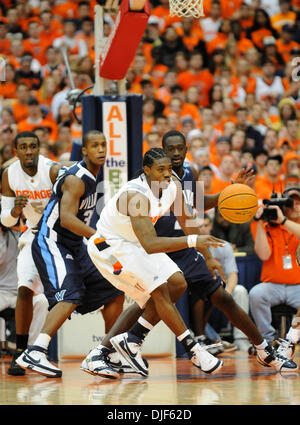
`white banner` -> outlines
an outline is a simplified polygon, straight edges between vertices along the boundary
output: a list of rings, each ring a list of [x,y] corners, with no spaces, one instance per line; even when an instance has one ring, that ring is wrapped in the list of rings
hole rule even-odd
[[[128,176],[127,134],[127,125],[126,102],[122,101],[104,101],[102,105],[103,111],[103,132],[106,137],[108,145],[107,148],[107,156],[104,168],[105,196],[105,203],[127,182]]]

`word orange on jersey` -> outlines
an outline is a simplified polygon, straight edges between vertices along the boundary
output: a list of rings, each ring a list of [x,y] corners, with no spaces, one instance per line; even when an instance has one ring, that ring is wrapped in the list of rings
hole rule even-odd
[[[52,193],[52,190],[50,189],[48,190],[33,190],[35,191],[27,190],[16,190],[16,196],[20,196],[21,195],[26,196],[30,199],[35,199],[33,200],[39,199],[43,199],[50,198]]]

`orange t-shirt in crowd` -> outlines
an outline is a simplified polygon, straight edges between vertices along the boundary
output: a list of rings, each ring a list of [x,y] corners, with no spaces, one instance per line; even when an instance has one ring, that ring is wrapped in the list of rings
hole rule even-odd
[[[46,60],[45,53],[46,48],[50,45],[48,40],[47,42],[40,40],[36,42],[34,42],[30,39],[26,39],[23,41],[23,45],[24,51],[30,52],[34,58],[38,60],[41,64],[42,65],[44,65]]]
[[[203,30],[199,26],[194,29],[189,36],[185,35],[184,34],[182,27],[176,27],[176,31],[179,36],[182,37],[182,40],[185,46],[191,51],[195,48],[201,39],[203,39]]]
[[[243,1],[244,0],[220,0],[220,2],[222,10],[222,18],[224,19],[231,18],[235,12],[239,10]]]
[[[10,53],[10,40],[8,39],[3,39],[5,40],[0,40],[0,49],[1,55],[9,55]]]
[[[224,189],[232,183],[230,182],[226,182],[215,176],[214,176],[212,180],[211,189],[211,193],[214,194],[221,192]]]
[[[253,42],[245,37],[243,38],[237,42],[237,49],[240,56],[244,56],[249,48],[253,48],[254,46]]]
[[[278,178],[276,182],[272,183],[269,179],[267,175],[264,176],[256,180],[255,185],[255,191],[257,195],[258,199],[262,200],[265,199],[270,199],[272,192],[281,193],[284,191],[284,183],[282,179]]]
[[[0,84],[0,96],[4,96],[3,97],[8,99],[12,99],[16,98],[16,96],[17,84],[13,82],[3,82],[1,83]]]
[[[263,28],[260,29],[255,31],[251,33],[251,38],[253,42],[258,48],[263,49],[263,39],[268,36],[272,36],[272,32],[269,29]]]
[[[227,41],[228,41],[228,35],[222,33],[218,33],[216,37],[215,37],[210,41],[206,43],[206,49],[208,54],[212,54],[214,50],[218,49],[222,49],[225,50]]]
[[[58,16],[64,19],[69,18],[73,18],[71,19],[77,18],[78,4],[77,2],[71,1],[66,1],[65,3],[56,5],[57,6],[52,7],[51,11],[53,14]]]
[[[12,106],[13,114],[16,122],[18,123],[19,122],[26,119],[29,113],[28,108],[26,104],[21,104],[17,101],[12,104]]]
[[[290,25],[294,25],[294,24],[296,21],[296,17],[297,17],[296,13],[292,11],[289,11],[285,14],[279,13],[271,17],[271,23],[272,27],[278,31],[280,31],[282,30],[282,26],[286,24]]]
[[[261,273],[261,282],[269,282],[281,284],[287,284],[291,285],[295,284],[299,284],[299,268],[296,261],[296,251],[299,244],[299,240],[295,235],[290,233],[281,225],[274,227],[270,226],[267,222],[264,225],[266,232],[269,245],[272,253],[269,260],[264,260]],[[291,259],[292,267],[291,269],[285,269],[283,259],[286,255],[290,255]]]
[[[185,91],[191,86],[197,87],[199,90],[199,95],[200,99],[199,101],[199,105],[204,107],[209,104],[209,94],[210,90],[214,83],[214,77],[207,69],[203,69],[196,74],[193,74],[189,71],[187,71],[180,73],[177,79],[177,82],[183,89]]]
[[[51,130],[50,139],[56,142],[58,129],[57,124],[53,121],[52,121],[45,119],[41,119],[38,123],[34,124],[32,124],[26,119],[18,123],[18,130],[19,132],[28,131],[32,131],[36,128],[41,127],[49,127]]]
[[[291,55],[291,50],[295,48],[296,48],[300,49],[300,44],[292,40],[289,43],[285,44],[282,40],[278,39],[279,40],[276,40],[277,51],[281,54],[283,58],[286,63],[290,61]]]
[[[256,85],[256,80],[254,77],[250,76],[248,76],[247,79],[248,82],[247,87],[244,88],[244,89],[247,94],[250,93],[255,93]],[[231,78],[231,84],[234,86],[241,86],[240,79],[238,76]]]

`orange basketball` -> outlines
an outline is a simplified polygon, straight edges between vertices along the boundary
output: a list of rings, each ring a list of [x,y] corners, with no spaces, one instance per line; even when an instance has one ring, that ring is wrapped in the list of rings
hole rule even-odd
[[[224,218],[230,222],[235,223],[244,223],[250,221],[256,213],[258,206],[258,202],[257,197],[253,189],[246,185],[242,184],[231,184],[224,189],[221,193],[218,200],[218,208],[221,214]]]

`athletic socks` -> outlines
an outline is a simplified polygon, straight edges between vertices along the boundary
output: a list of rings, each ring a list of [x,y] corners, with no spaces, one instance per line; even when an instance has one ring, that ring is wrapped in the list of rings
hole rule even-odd
[[[141,316],[136,323],[137,324],[133,325],[129,332],[133,334],[139,338],[143,341],[148,334],[153,328],[153,325],[152,325],[147,321],[143,318]]]
[[[177,337],[178,341],[182,344],[189,355],[191,355],[191,349],[197,344],[197,340],[196,342],[191,335],[189,330],[187,329],[184,333],[178,336]]]
[[[264,339],[262,343],[258,345],[255,345],[255,348],[258,350],[264,350],[268,345],[267,341]]]
[[[35,341],[33,345],[36,345],[43,348],[47,350],[50,342],[51,338],[48,334],[42,333],[41,332]]]
[[[23,351],[27,348],[28,344],[29,335],[24,335],[16,334],[16,347],[17,351]]]

